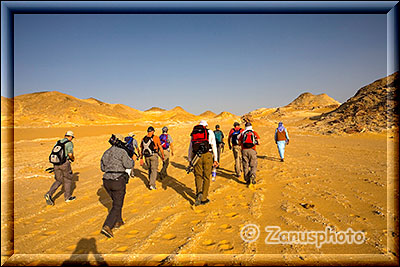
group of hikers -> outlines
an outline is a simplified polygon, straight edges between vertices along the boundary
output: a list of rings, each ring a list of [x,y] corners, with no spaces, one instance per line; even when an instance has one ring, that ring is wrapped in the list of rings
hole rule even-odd
[[[142,139],[139,146],[132,131],[125,137],[120,134],[113,135],[109,140],[111,147],[106,150],[102,156],[100,166],[103,173],[103,186],[112,199],[112,206],[100,232],[108,237],[113,237],[112,229],[117,229],[123,225],[122,214],[122,208],[126,191],[126,185],[131,177],[134,177],[135,160],[140,160],[140,165],[148,171],[149,189],[156,190],[156,182],[158,175],[159,156],[162,161],[162,168],[159,174],[159,179],[163,180],[168,176],[167,172],[170,156],[174,156],[172,136],[168,133],[168,128],[164,126],[160,136],[155,135],[155,128],[151,126],[147,128],[147,133]],[[208,194],[210,185],[210,177],[220,165],[220,156],[224,149],[224,135],[219,125],[215,125],[215,131],[208,129],[208,121],[202,120],[194,127],[190,135],[191,139],[188,152],[189,170],[194,172],[196,191],[194,206],[209,204]],[[228,136],[228,147],[232,150],[235,163],[235,176],[240,178],[242,173],[247,186],[256,184],[257,160],[256,146],[260,144],[260,136],[253,128],[251,122],[246,122],[244,130],[240,127],[240,123],[235,122]],[[47,204],[54,205],[53,195],[59,186],[63,184],[65,203],[77,199],[72,194],[72,183],[73,175],[70,163],[75,160],[72,141],[75,134],[71,131],[67,131],[64,138],[57,141],[49,157],[49,161],[54,164],[55,181],[44,196]],[[277,145],[281,160],[283,163],[285,146],[289,143],[289,135],[282,122],[279,123],[275,131],[274,139]]]

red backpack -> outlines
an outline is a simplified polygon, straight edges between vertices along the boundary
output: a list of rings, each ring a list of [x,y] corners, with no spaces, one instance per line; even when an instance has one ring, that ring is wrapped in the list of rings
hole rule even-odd
[[[205,126],[200,125],[195,125],[191,134],[192,140],[191,139],[192,144],[192,148],[194,153],[206,153],[209,149],[210,147],[208,139],[208,131]]]
[[[242,143],[244,148],[251,148],[255,146],[257,144],[256,137],[253,131],[252,130],[248,130],[244,132],[243,133],[243,138]]]

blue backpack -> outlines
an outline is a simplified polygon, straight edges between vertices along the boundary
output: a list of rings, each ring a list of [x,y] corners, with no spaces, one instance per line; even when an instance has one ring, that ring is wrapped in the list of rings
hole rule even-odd
[[[130,151],[134,152],[135,150],[135,148],[133,146],[133,137],[129,136],[128,136],[124,138],[125,143],[127,144],[126,146]]]
[[[168,141],[168,134],[161,134],[159,138],[162,146],[163,148],[164,149],[168,149],[170,145]]]

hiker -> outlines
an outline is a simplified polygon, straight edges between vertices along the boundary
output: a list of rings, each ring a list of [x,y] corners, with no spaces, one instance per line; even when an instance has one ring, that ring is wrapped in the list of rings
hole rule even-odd
[[[131,150],[133,155],[132,158],[135,164],[135,160],[139,157],[140,152],[137,140],[133,137],[136,135],[132,132],[130,132],[127,137],[124,138],[125,143],[126,143],[128,148]],[[130,177],[134,178],[135,176],[133,167],[130,173]]]
[[[165,125],[162,129],[162,133],[159,138],[162,147],[164,152],[164,156],[163,165],[160,174],[160,178],[162,179],[166,177],[167,177],[167,169],[169,164],[170,156],[174,156],[173,149],[173,142],[172,137],[168,133],[168,129]]]
[[[133,159],[129,156],[127,151],[116,143],[115,141],[110,148],[105,151],[101,159],[101,170],[104,172],[103,177],[103,186],[112,199],[112,207],[102,227],[101,233],[110,238],[113,236],[112,228],[117,229],[123,225],[124,223],[122,219],[122,210],[126,189],[126,184],[129,179],[129,174],[125,171],[128,169],[132,169],[134,165]],[[116,134],[115,137],[123,143],[124,137],[120,134]]]
[[[239,139],[239,143],[241,144],[242,152],[242,160],[244,176],[244,180],[245,180],[247,185],[254,184],[256,183],[257,159],[256,145],[259,145],[259,140],[260,138],[258,134],[254,131],[250,122],[246,122],[245,126],[245,130],[240,134]]]
[[[220,156],[222,150],[223,152],[224,145],[225,143],[223,142],[224,136],[223,132],[220,130],[220,126],[218,125],[215,126],[216,131],[215,129],[214,133],[216,141],[217,149],[217,160],[219,164],[220,162]],[[218,167],[219,169],[219,166]]]
[[[149,179],[149,190],[156,190],[156,183],[158,168],[158,156],[159,154],[164,161],[164,152],[162,147],[158,136],[154,135],[155,130],[151,125],[147,130],[147,135],[142,139],[141,144],[140,165],[143,166],[144,164],[143,157],[145,157],[146,167],[149,171],[148,175]]]
[[[281,160],[281,162],[284,162],[284,156],[285,146],[289,144],[289,138],[288,133],[282,122],[280,122],[279,121],[278,126],[275,131],[275,136],[274,138],[278,148],[279,153]]]
[[[51,198],[60,185],[63,185],[64,189],[64,196],[65,202],[70,202],[76,199],[76,197],[72,195],[73,173],[71,168],[71,164],[75,159],[73,151],[73,145],[72,141],[74,137],[74,133],[71,131],[67,131],[63,139],[58,140],[51,153],[49,159],[51,163],[53,163],[54,168],[55,180],[56,180],[52,185],[47,193],[44,195],[47,205],[54,205],[54,200]]]
[[[199,159],[194,166],[194,172],[196,188],[196,195],[195,206],[208,204],[209,203],[208,194],[210,183],[210,177],[213,167],[218,167],[217,152],[216,142],[214,132],[211,130],[207,129],[208,123],[202,119],[198,125],[194,126],[193,130],[191,134],[191,141],[189,147],[188,155],[188,159],[191,163],[196,154],[200,155]]]
[[[238,137],[243,131],[243,130],[238,122],[236,122],[232,125],[235,127],[231,129],[228,136],[228,141],[229,149],[233,151],[233,155],[235,160],[235,172],[236,177],[240,177],[241,176],[242,168],[242,164],[241,147],[238,142]]]

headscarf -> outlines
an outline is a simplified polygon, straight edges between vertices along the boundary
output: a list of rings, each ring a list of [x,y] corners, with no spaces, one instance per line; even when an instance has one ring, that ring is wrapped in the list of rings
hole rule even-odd
[[[285,127],[284,127],[282,122],[279,122],[278,124],[278,128],[277,128],[279,132],[283,132],[281,131],[285,130]]]

